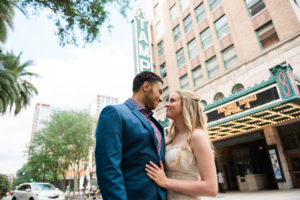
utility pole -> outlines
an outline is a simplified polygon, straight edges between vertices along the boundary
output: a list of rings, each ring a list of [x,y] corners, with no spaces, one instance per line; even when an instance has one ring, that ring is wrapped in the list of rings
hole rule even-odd
[[[45,168],[44,163],[42,164],[43,170],[43,182],[45,182]]]

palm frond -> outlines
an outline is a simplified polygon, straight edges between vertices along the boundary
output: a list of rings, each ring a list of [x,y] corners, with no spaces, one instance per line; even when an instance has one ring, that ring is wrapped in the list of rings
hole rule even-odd
[[[37,89],[30,81],[26,80],[32,77],[38,77],[39,75],[29,71],[27,71],[27,67],[33,65],[33,61],[30,60],[23,63],[19,60],[21,59],[22,52],[16,56],[12,51],[4,54],[0,54],[0,61],[5,70],[0,70],[0,93],[1,97],[0,106],[0,113],[5,113],[9,109],[11,112],[14,107],[14,113],[17,114],[23,109],[21,108],[26,108],[30,103],[30,101],[33,96],[39,94]]]

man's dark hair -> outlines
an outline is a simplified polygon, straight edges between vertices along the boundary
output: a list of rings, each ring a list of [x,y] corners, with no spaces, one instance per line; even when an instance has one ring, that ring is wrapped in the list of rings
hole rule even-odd
[[[148,82],[151,84],[155,82],[161,82],[163,85],[163,82],[161,78],[159,76],[152,72],[148,71],[144,71],[136,75],[133,81],[133,91],[134,93],[138,91],[143,84],[143,83],[147,81]]]

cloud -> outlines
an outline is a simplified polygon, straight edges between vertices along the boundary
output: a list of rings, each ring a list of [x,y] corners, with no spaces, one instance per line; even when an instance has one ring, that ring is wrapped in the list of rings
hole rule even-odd
[[[12,115],[5,116],[0,118],[0,150],[0,173],[16,173],[17,169],[21,168],[24,162],[26,161],[27,157],[25,153],[26,148],[25,147],[29,144],[31,132],[31,127],[33,116],[33,109],[28,109],[22,112],[16,117]]]
[[[112,46],[95,48],[91,49],[72,49],[73,54],[76,59],[63,61],[64,60],[39,60],[33,70],[44,78],[35,81],[39,91],[39,99],[44,103],[52,104],[62,106],[73,106],[83,107],[95,98],[97,94],[110,95],[124,99],[130,95],[132,78],[133,78],[133,60],[129,49],[116,45]]]

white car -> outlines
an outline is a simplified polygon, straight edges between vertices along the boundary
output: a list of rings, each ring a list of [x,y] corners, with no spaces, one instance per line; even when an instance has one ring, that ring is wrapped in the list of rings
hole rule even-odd
[[[65,200],[65,196],[63,192],[53,186],[52,184],[48,183],[24,183],[20,185],[19,185],[16,190],[13,191],[12,200]]]

